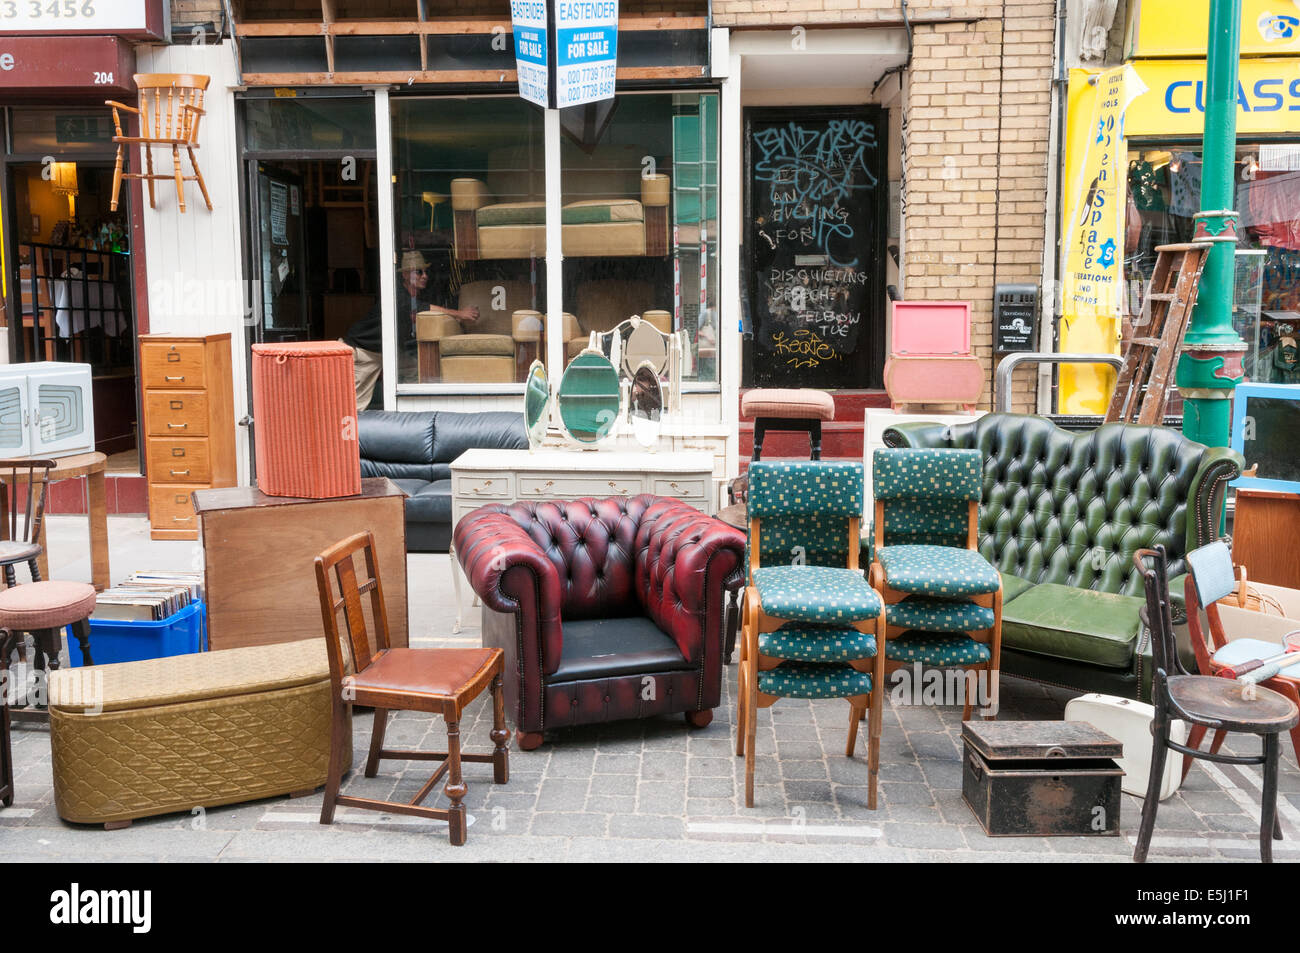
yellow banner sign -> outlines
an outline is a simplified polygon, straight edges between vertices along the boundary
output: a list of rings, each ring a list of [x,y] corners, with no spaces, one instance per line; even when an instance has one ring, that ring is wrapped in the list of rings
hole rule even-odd
[[[1165,57],[1205,57],[1207,52],[1210,0],[1135,0],[1131,5],[1124,46],[1126,58]],[[1300,53],[1300,5],[1292,0],[1242,0],[1242,15],[1240,35],[1240,55],[1274,56]]]
[[[1068,98],[1066,206],[1063,241],[1061,351],[1075,353],[1117,353],[1122,287],[1123,231],[1126,189],[1125,109],[1145,88],[1131,67],[1123,66],[1100,73],[1072,70]],[[1108,368],[1064,367],[1061,371],[1061,413],[1104,413],[1114,375]]]
[[[1126,135],[1130,137],[1202,136],[1205,118],[1205,60],[1144,60],[1131,64],[1146,88],[1131,104],[1125,115]],[[1300,58],[1241,60],[1239,64],[1237,135],[1286,133],[1300,131]]]

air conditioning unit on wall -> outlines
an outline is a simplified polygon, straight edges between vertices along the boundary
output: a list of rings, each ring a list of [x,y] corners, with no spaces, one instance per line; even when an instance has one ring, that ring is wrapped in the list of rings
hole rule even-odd
[[[95,446],[91,366],[87,364],[52,362],[0,365],[0,457],[61,457],[94,450]]]

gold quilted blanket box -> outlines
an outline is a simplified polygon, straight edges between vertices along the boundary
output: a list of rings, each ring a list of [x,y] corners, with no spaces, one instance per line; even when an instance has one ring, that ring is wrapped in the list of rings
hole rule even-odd
[[[323,638],[140,661],[60,670],[50,675],[50,725],[55,801],[59,816],[69,822],[123,826],[136,818],[310,791],[326,783],[330,749],[331,685]],[[351,764],[350,731],[344,763]]]

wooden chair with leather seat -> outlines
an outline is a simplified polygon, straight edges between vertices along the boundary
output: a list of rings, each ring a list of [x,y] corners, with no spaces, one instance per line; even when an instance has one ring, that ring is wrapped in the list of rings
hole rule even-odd
[[[508,752],[502,680],[504,655],[500,649],[391,648],[389,644],[388,623],[371,532],[362,533],[346,538],[314,559],[333,686],[332,740],[329,770],[320,823],[331,824],[337,805],[447,820],[451,844],[463,845],[468,835],[462,762],[492,763],[495,784],[508,782]],[[374,707],[374,725],[364,776],[375,777],[380,759],[443,762],[410,802],[391,802],[339,794],[350,727],[348,714],[350,705]],[[445,752],[386,749],[383,745],[389,710],[421,711],[445,718],[449,749]],[[460,721],[465,708],[489,686],[493,697],[492,754],[462,754],[460,744]],[[451,803],[446,809],[421,805],[445,773],[448,779],[444,789]],[[369,592],[372,633],[368,633],[361,597]],[[363,578],[359,580],[354,556],[364,553]],[[340,638],[339,613],[343,613],[347,639]],[[332,571],[337,583],[337,597],[330,576]]]
[[[1163,544],[1151,549],[1138,549],[1132,557],[1144,581],[1146,603],[1139,616],[1150,631],[1153,663],[1152,697],[1155,709],[1152,727],[1153,744],[1148,785],[1133,858],[1138,863],[1146,861],[1165,774],[1166,755],[1169,750],[1221,764],[1263,766],[1260,833],[1261,861],[1272,862],[1272,840],[1282,838],[1277,812],[1277,796],[1280,747],[1278,736],[1300,722],[1300,711],[1289,699],[1267,688],[1215,676],[1189,674],[1178,657],[1169,598],[1167,557]],[[1263,743],[1260,755],[1236,755],[1202,751],[1170,740],[1170,726],[1174,719],[1184,720],[1194,727],[1203,726],[1234,732],[1259,735]]]

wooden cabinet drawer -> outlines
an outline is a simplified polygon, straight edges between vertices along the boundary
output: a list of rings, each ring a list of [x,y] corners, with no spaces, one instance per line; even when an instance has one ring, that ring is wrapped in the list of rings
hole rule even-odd
[[[149,494],[149,512],[151,527],[160,530],[197,530],[197,519],[192,505],[191,492],[197,489],[207,489],[206,485],[184,484],[157,484],[150,487]]]
[[[702,478],[670,478],[661,477],[653,479],[651,493],[661,496],[685,500],[702,502],[707,499],[710,491],[709,481]]]
[[[639,475],[625,477],[614,475],[585,475],[569,477],[558,476],[536,476],[524,474],[519,476],[518,493],[520,499],[549,499],[570,500],[588,496],[598,498],[618,496],[632,496],[645,492],[643,478]]]
[[[504,472],[489,473],[484,472],[462,475],[453,473],[453,494],[459,498],[471,500],[485,500],[510,499],[512,495],[511,484],[511,474]]]
[[[205,363],[204,359],[205,345],[197,342],[165,343],[161,342],[145,342],[141,347],[141,365],[144,388],[201,388],[205,386]]]
[[[211,465],[209,441],[205,438],[149,438],[147,455],[148,475],[152,483],[166,483],[207,484],[211,482]]]
[[[164,392],[150,392],[145,394],[145,414],[149,436],[206,436],[208,432],[208,398],[204,391],[168,391]]]

